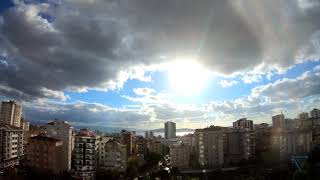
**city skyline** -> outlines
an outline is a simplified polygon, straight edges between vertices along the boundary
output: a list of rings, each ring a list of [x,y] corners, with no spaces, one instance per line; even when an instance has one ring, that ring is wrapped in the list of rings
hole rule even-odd
[[[187,0],[176,3],[169,0],[161,1],[144,1],[133,3],[127,0],[119,1],[86,1],[72,0],[68,1],[4,0],[0,5],[0,100],[14,100],[21,104],[24,117],[29,121],[45,123],[56,118],[69,121],[73,126],[100,127],[117,127],[141,129],[155,129],[163,126],[166,121],[177,122],[177,128],[203,128],[213,124],[219,126],[231,126],[233,121],[243,118],[248,118],[258,124],[265,122],[271,124],[273,115],[283,113],[289,118],[294,118],[301,112],[309,112],[314,108],[320,108],[320,52],[319,19],[320,5],[319,1],[303,0],[285,1],[281,3],[276,0],[270,0],[265,2],[213,1],[206,0],[196,3],[191,0]]]
[[[13,100],[8,101],[2,101],[2,105],[0,105],[0,109],[5,113],[0,114],[3,119],[6,119],[8,115],[7,116],[5,112],[12,108],[18,107],[18,112],[10,111],[15,113],[10,114],[9,118],[13,119],[18,113],[19,115],[19,126],[16,126],[21,128],[28,127],[28,130],[30,124],[36,127],[46,127],[44,128],[47,132],[49,126],[54,125],[58,122],[65,125],[70,128],[79,131],[83,128],[99,132],[109,133],[130,132],[136,132],[137,130],[139,136],[154,136],[153,132],[155,133],[163,138],[169,139],[178,136],[184,136],[195,130],[200,129],[212,127],[212,126],[228,128],[234,128],[236,129],[241,126],[245,127],[252,130],[256,127],[265,126],[279,128],[277,127],[284,128],[286,124],[294,124],[294,121],[314,120],[320,118],[320,109],[314,108],[309,111],[305,112],[301,112],[297,114],[292,118],[288,116],[282,112],[274,115],[270,118],[270,122],[260,122],[256,123],[254,120],[243,117],[233,120],[231,124],[223,125],[211,124],[198,128],[177,128],[176,122],[172,121],[167,121],[163,123],[160,127],[152,129],[142,129],[132,128],[128,126],[124,127],[110,127],[104,126],[100,127],[96,126],[78,126],[69,122],[69,121],[62,119],[50,119],[44,122],[34,122],[36,123],[26,121],[25,117],[23,117],[22,112],[23,107],[20,104]],[[49,130],[49,134],[45,134],[50,137],[51,130]],[[17,122],[11,121],[11,124],[15,124]],[[67,130],[68,134],[72,131]],[[5,107],[9,105],[9,108]],[[3,121],[5,124],[6,120]]]
[[[116,180],[190,179],[201,180],[213,179],[234,180],[306,180],[319,179],[320,173],[320,0],[114,0],[0,0],[0,179],[95,180],[105,179]]]
[[[234,177],[234,173],[240,176],[265,177],[276,175],[278,170],[282,170],[282,174],[295,179],[300,176],[313,176],[318,177],[318,171],[314,168],[319,159],[317,155],[319,151],[320,129],[320,109],[314,109],[308,113],[299,113],[295,119],[286,118],[284,114],[272,115],[272,124],[257,124],[246,118],[241,118],[233,122],[231,127],[227,127],[211,125],[205,128],[195,129],[193,133],[181,135],[176,135],[176,123],[170,121],[163,123],[165,136],[159,136],[151,131],[146,131],[144,136],[134,131],[123,129],[117,132],[92,131],[86,127],[79,130],[75,129],[66,121],[56,119],[41,125],[31,125],[21,115],[22,107],[14,101],[3,102],[1,103],[0,122],[0,170],[4,178],[15,179],[15,178],[32,179],[36,177],[48,177],[53,176],[58,179],[131,179],[137,177],[144,179],[149,179],[153,177],[161,177],[161,179],[168,177],[201,177],[206,180],[208,176],[217,178],[221,172],[225,173],[223,177],[230,176]],[[309,171],[305,171],[305,162],[311,167]],[[248,173],[247,170],[259,171],[259,174]]]

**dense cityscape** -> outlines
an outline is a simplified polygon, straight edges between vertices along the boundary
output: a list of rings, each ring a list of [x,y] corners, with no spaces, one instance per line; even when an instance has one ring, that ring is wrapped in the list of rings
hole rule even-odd
[[[210,179],[214,178],[235,179],[315,179],[319,178],[320,162],[320,110],[315,108],[308,113],[303,111],[294,119],[287,119],[284,114],[279,114],[272,117],[272,126],[266,123],[256,124],[251,120],[244,118],[234,121],[232,127],[211,126],[201,129],[195,129],[193,133],[178,137],[176,135],[176,122],[164,122],[164,129],[165,137],[155,137],[152,131],[146,131],[144,136],[136,135],[135,131],[123,130],[119,133],[95,132],[88,129],[75,130],[67,121],[55,119],[45,124],[39,125],[30,124],[23,116],[21,105],[14,101],[4,101],[1,106],[0,151],[0,179],[28,179],[37,178],[60,179]]]
[[[320,180],[320,0],[0,0],[0,180],[106,180],[258,180]]]

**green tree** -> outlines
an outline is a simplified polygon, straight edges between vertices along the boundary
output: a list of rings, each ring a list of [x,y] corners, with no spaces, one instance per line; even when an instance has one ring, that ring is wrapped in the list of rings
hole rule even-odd
[[[138,168],[138,160],[134,157],[130,157],[128,160],[127,164],[126,177],[130,178],[131,179],[132,179],[138,176],[139,175]]]

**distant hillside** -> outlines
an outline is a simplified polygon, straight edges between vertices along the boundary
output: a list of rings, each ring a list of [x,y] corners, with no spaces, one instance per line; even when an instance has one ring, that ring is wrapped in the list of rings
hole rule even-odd
[[[176,132],[193,132],[194,130],[195,129],[186,128],[182,128],[180,129],[176,129]],[[164,132],[164,128],[161,128],[157,129],[151,130],[149,131],[156,132]]]
[[[147,130],[131,128],[117,127],[112,127],[94,126],[81,126],[73,125],[74,129],[78,131],[81,129],[86,128],[87,128],[94,131],[98,131],[110,133],[117,133],[124,129],[131,131],[143,132]],[[195,129],[185,128],[179,128],[181,129],[177,129],[176,132],[193,132],[194,130]],[[47,123],[48,122],[34,121],[33,120],[32,125],[43,125]],[[162,133],[164,132],[164,128],[160,128],[151,130],[150,131],[154,132],[158,132]]]
[[[75,130],[79,130],[85,128],[87,128],[94,131],[98,131],[110,133],[117,133],[124,129],[126,130],[133,131],[139,131],[139,130],[131,128],[115,127],[111,127],[95,126],[74,126]]]

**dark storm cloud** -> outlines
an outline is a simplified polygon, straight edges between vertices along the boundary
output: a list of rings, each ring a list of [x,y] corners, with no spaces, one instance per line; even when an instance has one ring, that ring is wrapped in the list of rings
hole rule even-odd
[[[31,121],[36,122],[47,122],[56,118],[61,119],[67,120],[71,122],[75,119],[79,126],[79,122],[84,124],[89,123],[92,125],[113,126],[117,126],[121,125],[126,126],[133,121],[140,124],[146,123],[150,119],[150,115],[141,112],[137,110],[128,110],[112,108],[104,105],[92,103],[78,102],[70,104],[66,104],[46,103],[37,102],[35,103],[29,103],[23,104],[23,112],[26,117]]]
[[[138,33],[144,32],[151,37],[144,43],[149,44],[148,41],[155,42],[159,48],[168,54],[179,56],[197,55],[200,61],[210,66],[212,70],[218,71],[224,73],[231,73],[236,71],[249,69],[265,61],[280,68],[293,65],[300,50],[310,43],[311,36],[319,30],[320,24],[318,20],[320,15],[319,1],[315,0],[311,2],[310,0],[295,1],[290,0],[282,1],[273,0],[269,1],[242,0],[222,1],[194,1],[190,0],[178,1],[165,0],[161,1],[152,0],[150,1],[129,1],[128,13],[133,17],[131,21],[132,27],[136,28]],[[306,6],[309,2],[310,6]],[[310,54],[302,54],[307,56]]]
[[[174,56],[199,56],[199,60],[211,66],[215,70],[226,73],[230,73],[243,68],[252,67],[257,63],[252,59],[261,59],[261,42],[257,35],[249,26],[248,22],[240,17],[228,1],[213,1],[209,0],[196,2],[191,0],[179,1],[172,1],[168,0],[162,1],[150,0],[152,1],[139,1],[137,2],[129,1],[128,10],[134,14],[133,19],[131,22],[138,32],[144,32],[151,33],[151,41],[155,42],[160,47],[156,50],[162,50],[167,54]],[[220,63],[222,59],[224,63]]]
[[[281,68],[290,66],[297,62],[296,55],[307,57],[313,54],[317,47],[310,45],[308,41],[318,42],[318,39],[310,39],[320,28],[319,19],[320,15],[319,0],[287,0],[283,1],[271,0],[267,1],[241,0],[203,0],[199,1],[189,0],[108,0],[74,0],[51,4],[25,4],[18,1],[15,7],[8,10],[2,14],[0,22],[0,55],[5,55],[8,66],[0,69],[0,82],[3,87],[0,90],[2,94],[23,99],[36,97],[47,98],[66,99],[61,92],[67,89],[88,88],[109,88],[122,83],[128,77],[120,77],[119,72],[124,71],[133,66],[156,64],[160,62],[161,57],[167,57],[166,61],[171,60],[176,57],[197,56],[200,61],[212,70],[227,74],[250,69],[262,63]],[[308,54],[298,54],[302,52],[308,52]]]
[[[38,9],[26,8],[22,10],[16,9],[11,9],[2,16],[4,20],[1,26],[1,36],[5,43],[2,50],[8,54],[9,66],[5,69],[0,71],[1,78],[0,82],[9,88],[22,91],[21,98],[25,99],[25,96],[31,97],[43,97],[42,89],[45,88],[53,90],[61,91],[69,87],[98,87],[112,79],[116,80],[119,69],[124,68],[117,61],[112,51],[116,48],[118,42],[117,37],[117,32],[111,29],[116,26],[111,22],[107,22],[110,26],[109,31],[103,31],[96,22],[92,21],[86,23],[79,22],[80,17],[77,18],[69,17],[70,25],[62,19],[58,27],[62,26],[60,30],[52,27],[46,20],[42,19],[38,16],[34,17],[31,13],[37,13]],[[63,26],[64,22],[67,25]]]

